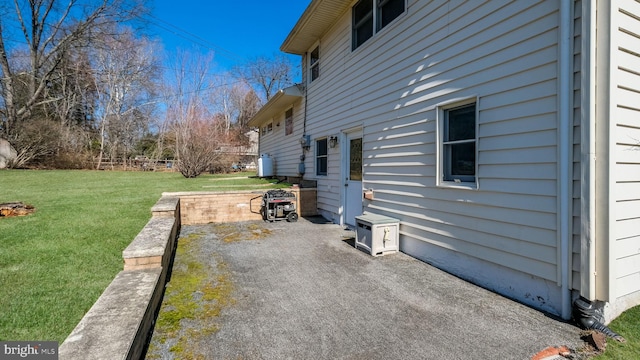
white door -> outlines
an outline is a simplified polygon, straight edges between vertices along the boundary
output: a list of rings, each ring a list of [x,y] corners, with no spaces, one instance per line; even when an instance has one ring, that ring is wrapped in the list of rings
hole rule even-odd
[[[355,226],[355,216],[362,215],[363,205],[362,168],[362,137],[361,132],[346,133],[346,141],[344,145],[344,158],[343,169],[345,191],[344,202],[344,223],[350,225]]]

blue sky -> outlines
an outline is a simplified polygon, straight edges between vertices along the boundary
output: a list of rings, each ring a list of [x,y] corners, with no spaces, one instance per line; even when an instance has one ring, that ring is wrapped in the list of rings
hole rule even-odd
[[[208,0],[157,0],[152,3],[152,13],[150,30],[161,39],[167,52],[172,53],[177,49],[206,52],[210,50],[214,51],[214,61],[222,71],[228,69],[235,65],[260,56],[271,56],[280,52],[280,46],[310,2],[312,0],[254,0],[232,1]],[[295,65],[300,57],[291,57]]]

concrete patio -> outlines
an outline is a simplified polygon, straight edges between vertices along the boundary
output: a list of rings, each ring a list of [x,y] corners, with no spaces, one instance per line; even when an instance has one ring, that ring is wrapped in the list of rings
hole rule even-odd
[[[353,247],[353,233],[319,218],[300,219],[297,223],[252,221],[263,235],[256,240],[249,240],[250,232],[245,231],[233,242],[221,241],[221,234],[215,231],[216,224],[182,226],[181,238],[196,233],[203,235],[194,245],[199,261],[216,269],[216,262],[224,261],[233,285],[233,302],[224,308],[215,320],[218,330],[210,334],[200,334],[193,344],[205,359],[528,359],[547,347],[564,345],[573,350],[583,347],[578,328],[520,304],[468,283],[402,253],[373,257]],[[172,358],[165,348],[161,358]],[[175,259],[174,269],[181,261],[179,253]]]

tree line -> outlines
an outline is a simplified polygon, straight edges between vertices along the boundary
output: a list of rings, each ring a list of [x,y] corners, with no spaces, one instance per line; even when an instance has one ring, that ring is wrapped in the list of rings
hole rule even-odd
[[[250,130],[246,123],[276,91],[292,83],[294,69],[284,56],[257,57],[225,73],[214,73],[214,55],[185,50],[165,57],[159,43],[144,35],[148,11],[142,0],[29,0],[12,0],[0,4],[0,138],[9,142],[15,151],[8,163],[9,167],[80,168],[102,168],[104,163],[115,164],[118,160],[141,156],[152,159],[174,159],[184,177],[194,177],[207,170],[231,168],[231,163],[240,161],[240,154],[224,150],[248,147]]]

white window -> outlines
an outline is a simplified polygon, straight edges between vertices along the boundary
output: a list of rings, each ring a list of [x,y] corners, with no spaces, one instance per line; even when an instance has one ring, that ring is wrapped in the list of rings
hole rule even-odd
[[[316,140],[316,175],[327,175],[327,138]]]
[[[352,9],[352,50],[354,50],[364,43],[367,40],[373,36],[373,27],[374,23],[373,14],[373,0],[361,0],[356,3]]]
[[[320,60],[319,55],[320,57],[319,50],[319,46],[317,46],[310,54],[309,60],[310,64],[309,63],[310,69],[310,80],[313,81],[319,77],[320,73],[319,60]]]
[[[291,135],[293,132],[293,108],[291,108],[285,111],[285,135]]]
[[[406,6],[405,4],[406,0],[360,0],[352,7],[352,51],[357,48],[370,38],[377,32],[381,30],[404,12]]]
[[[439,163],[438,185],[456,185],[476,188],[477,150],[477,101],[473,100],[451,104],[438,107],[438,119]]]
[[[405,0],[377,0],[377,6],[376,31],[380,30],[386,26],[403,13],[405,9]]]

